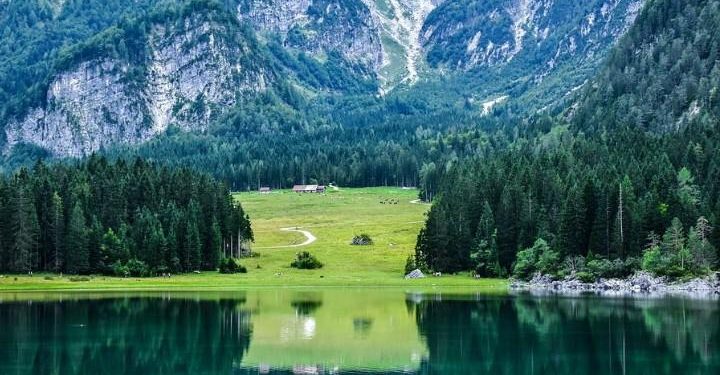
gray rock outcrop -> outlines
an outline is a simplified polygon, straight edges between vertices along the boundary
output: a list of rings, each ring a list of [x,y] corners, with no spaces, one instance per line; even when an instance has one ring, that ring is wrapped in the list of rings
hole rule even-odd
[[[406,279],[418,279],[425,278],[425,276],[421,270],[420,269],[416,269],[406,275],[405,278]]]

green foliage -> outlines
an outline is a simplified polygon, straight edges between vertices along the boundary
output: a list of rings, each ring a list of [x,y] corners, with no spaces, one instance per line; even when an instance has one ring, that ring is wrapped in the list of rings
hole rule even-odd
[[[145,277],[150,276],[151,272],[147,264],[144,262],[137,259],[131,259],[127,261],[125,266],[130,276],[135,277]]]
[[[691,227],[686,237],[683,226],[678,218],[673,219],[671,225],[665,233],[661,242],[655,241],[651,242],[643,254],[642,269],[660,276],[668,276],[676,278],[691,276],[701,276],[706,275],[715,267],[717,260],[716,250],[709,240],[711,232],[710,224],[705,217],[699,217],[696,227]]]
[[[292,262],[290,266],[294,268],[301,269],[318,269],[323,267],[323,264],[314,256],[307,251],[303,251],[296,255],[296,259]]]
[[[550,275],[554,274],[559,270],[560,262],[560,256],[558,252],[551,249],[546,241],[540,238],[535,241],[533,246],[517,253],[517,260],[513,268],[513,276],[520,279],[529,279],[537,272]]]
[[[151,275],[168,272],[179,273],[202,269],[217,269],[222,251],[238,251],[238,237],[242,242],[252,241],[253,235],[249,219],[240,205],[233,201],[225,185],[207,176],[188,170],[161,168],[139,159],[130,165],[123,161],[112,163],[101,157],[93,156],[73,165],[37,163],[32,170],[22,169],[14,175],[0,178],[0,212],[11,215],[0,215],[0,272],[26,273],[31,271],[60,272],[75,274]],[[230,243],[232,238],[233,248],[222,249],[223,244]]]
[[[128,266],[124,264],[120,261],[117,261],[111,265],[111,267],[112,275],[120,277],[129,277],[130,275],[130,270]]]
[[[406,275],[418,268],[418,266],[414,255],[409,255],[406,260],[403,275]]]
[[[658,0],[648,2],[627,34],[612,51],[605,66],[599,75],[587,89],[574,121],[579,127],[601,131],[627,127],[638,128],[654,132],[672,132],[679,126],[695,123],[710,127],[717,122],[720,105],[717,89],[720,79],[718,52],[720,21],[720,5],[717,1],[697,0]]]
[[[85,276],[71,276],[70,278],[69,276],[69,281],[74,282],[87,282],[93,280],[89,277]]]
[[[247,268],[241,264],[237,258],[230,257],[224,258],[220,261],[219,269],[219,273],[226,274],[247,273]]]
[[[630,257],[624,260],[616,258],[612,260],[600,257],[587,261],[584,271],[596,278],[623,278],[629,276],[640,267],[639,260],[636,258]]]

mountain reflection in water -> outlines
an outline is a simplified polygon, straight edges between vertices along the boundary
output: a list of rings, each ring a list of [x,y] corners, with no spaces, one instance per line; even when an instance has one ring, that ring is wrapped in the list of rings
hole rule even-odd
[[[697,374],[720,373],[720,308],[717,301],[674,298],[621,298],[485,295],[411,294],[395,290],[337,290],[302,291],[284,289],[236,293],[88,294],[0,294],[0,374],[310,374],[319,373],[364,374],[374,373],[475,374]]]

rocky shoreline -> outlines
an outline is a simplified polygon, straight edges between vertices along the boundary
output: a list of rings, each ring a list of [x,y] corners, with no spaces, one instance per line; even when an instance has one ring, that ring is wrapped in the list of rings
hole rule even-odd
[[[525,291],[537,294],[552,294],[567,295],[592,294],[613,296],[636,295],[650,295],[654,296],[669,295],[677,295],[704,298],[712,297],[720,298],[720,273],[715,273],[703,278],[697,278],[687,281],[673,281],[663,277],[657,277],[645,272],[638,272],[625,279],[600,279],[592,283],[583,282],[571,276],[561,280],[555,280],[547,275],[536,275],[529,281],[513,280],[510,285],[511,291]]]

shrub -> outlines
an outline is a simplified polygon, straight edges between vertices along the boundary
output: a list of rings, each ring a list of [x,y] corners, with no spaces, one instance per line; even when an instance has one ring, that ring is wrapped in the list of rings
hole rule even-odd
[[[551,249],[543,238],[537,239],[532,247],[518,252],[516,262],[513,268],[513,275],[518,278],[525,279],[529,279],[535,272],[539,272],[543,274],[550,274],[554,275],[559,270],[560,260],[559,253]]]
[[[546,243],[539,248],[539,252],[537,264],[537,270],[543,274],[553,274],[557,272],[559,268],[560,262],[560,254],[556,251],[549,248]]]
[[[592,283],[596,281],[597,277],[591,273],[586,271],[580,271],[575,273],[575,277],[580,281],[584,283]]]
[[[663,258],[661,250],[659,246],[655,246],[648,249],[643,253],[642,262],[642,269],[651,273],[658,274],[664,267],[663,263]]]
[[[149,269],[147,265],[142,261],[136,259],[132,259],[127,262],[126,266],[130,276],[137,277],[147,277],[149,274]]]
[[[632,274],[636,270],[640,268],[640,261],[638,258],[630,257],[625,260],[619,259],[609,260],[605,258],[594,258],[588,260],[583,270],[584,271],[590,274],[595,278],[624,278]]]
[[[113,276],[114,275],[120,277],[126,277],[130,276],[130,272],[127,266],[122,263],[121,261],[116,261],[111,267]]]
[[[238,259],[231,257],[225,258],[221,260],[219,268],[219,272],[223,274],[247,273],[246,267],[241,264]]]
[[[296,254],[296,259],[291,263],[291,267],[299,269],[318,269],[323,267],[323,264],[307,251]]]
[[[91,278],[86,276],[73,276],[69,278],[69,281],[74,282],[86,282],[91,280]]]
[[[351,243],[353,245],[362,246],[366,246],[373,245],[373,241],[369,235],[365,234],[355,235]]]
[[[536,255],[533,249],[529,248],[518,252],[516,262],[513,268],[513,275],[518,278],[523,279],[529,279],[534,273],[536,269],[535,267],[536,263]]]

